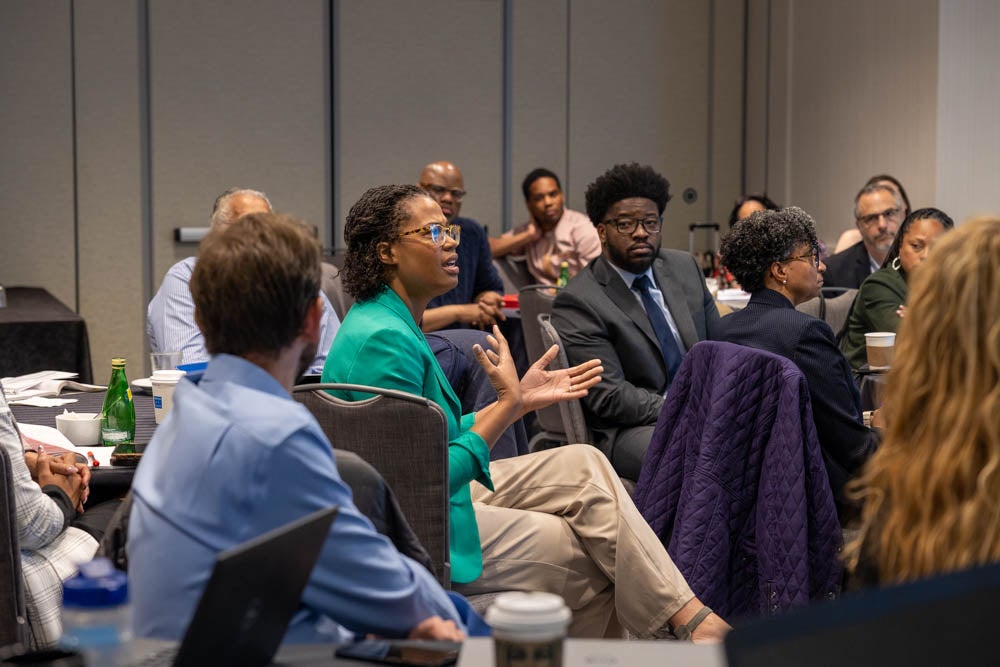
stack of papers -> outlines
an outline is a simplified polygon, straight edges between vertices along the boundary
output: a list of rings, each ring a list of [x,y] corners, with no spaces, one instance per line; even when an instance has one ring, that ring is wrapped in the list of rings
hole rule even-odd
[[[36,373],[14,377],[5,378],[1,380],[4,392],[9,403],[17,402],[38,397],[57,397],[63,390],[76,391],[106,391],[106,386],[93,385],[78,382],[71,379],[78,377],[78,373],[59,371],[42,371]],[[59,399],[58,402],[48,401],[43,403],[47,406],[70,402],[75,399]]]

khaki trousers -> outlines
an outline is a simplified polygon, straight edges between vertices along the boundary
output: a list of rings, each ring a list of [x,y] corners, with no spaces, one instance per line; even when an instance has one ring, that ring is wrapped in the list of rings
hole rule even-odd
[[[483,574],[474,582],[454,586],[463,595],[507,591],[544,591],[561,595],[574,613],[569,635],[576,637],[621,636],[621,625],[639,637],[647,638],[667,635],[667,619],[693,598],[693,592],[631,500],[605,455],[590,445],[573,445],[493,462],[490,466],[495,492],[473,483],[472,494],[483,552]]]

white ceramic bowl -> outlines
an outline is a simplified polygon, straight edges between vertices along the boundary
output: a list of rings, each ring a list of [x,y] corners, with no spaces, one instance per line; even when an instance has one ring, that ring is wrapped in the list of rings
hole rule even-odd
[[[76,446],[83,447],[98,445],[100,439],[101,429],[101,419],[99,413],[64,413],[56,415],[56,428]]]

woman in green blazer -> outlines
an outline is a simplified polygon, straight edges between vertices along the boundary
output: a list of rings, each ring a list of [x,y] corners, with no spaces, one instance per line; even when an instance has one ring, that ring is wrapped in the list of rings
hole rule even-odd
[[[642,518],[604,455],[589,445],[573,445],[490,463],[489,449],[503,430],[525,413],[560,401],[581,397],[600,380],[601,362],[594,360],[563,372],[545,370],[557,351],[554,346],[519,380],[505,339],[494,327],[491,350],[473,349],[498,394],[498,401],[474,414],[461,415],[460,404],[418,327],[428,301],[457,285],[459,227],[448,224],[437,203],[416,186],[382,186],[368,190],[350,210],[345,227],[344,287],[357,299],[338,332],[324,368],[323,381],[353,383],[407,391],[434,400],[447,415],[449,434],[450,521],[452,574],[456,590],[468,594],[512,590],[553,592],[562,596],[572,610],[571,636],[621,636],[621,624],[641,637],[678,636],[719,640],[728,626],[696,598],[659,541]],[[364,394],[346,393],[342,397],[354,400],[365,398]]]
[[[899,230],[882,267],[863,282],[848,317],[848,323],[839,347],[855,372],[867,363],[865,334],[872,332],[895,332],[905,312],[908,277],[926,258],[928,252],[942,233],[954,227],[952,219],[937,208],[923,208],[913,212],[905,219]]]

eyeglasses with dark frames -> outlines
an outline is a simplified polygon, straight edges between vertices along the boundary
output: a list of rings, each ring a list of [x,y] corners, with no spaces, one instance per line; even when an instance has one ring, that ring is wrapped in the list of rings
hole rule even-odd
[[[425,236],[431,241],[434,246],[442,246],[445,242],[446,237],[452,238],[457,244],[460,242],[461,228],[459,225],[453,224],[444,225],[439,223],[432,223],[416,229],[400,233],[399,238],[407,237],[411,235],[420,234]]]
[[[785,261],[801,260],[811,264],[818,268],[821,262],[818,248],[809,253],[802,255],[788,257]]]
[[[646,232],[650,234],[658,233],[662,226],[662,216],[640,219],[634,219],[626,217],[622,217],[605,221],[605,224],[613,225],[618,232],[625,235],[632,235],[641,223]]]
[[[466,190],[446,188],[442,186],[433,184],[423,184],[422,182],[421,187],[428,191],[435,199],[439,199],[450,193],[451,197],[457,202],[461,201],[467,193]]]
[[[898,222],[903,209],[897,207],[893,207],[880,212],[858,217],[857,220],[868,228],[878,223],[879,219],[883,217],[888,221],[893,221]]]

